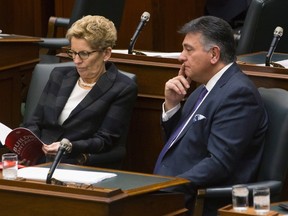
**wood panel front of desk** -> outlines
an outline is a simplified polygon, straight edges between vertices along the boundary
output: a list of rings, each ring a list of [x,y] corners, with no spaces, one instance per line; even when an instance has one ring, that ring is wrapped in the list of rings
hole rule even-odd
[[[92,185],[70,184],[69,186],[44,184],[44,182],[23,179],[15,180],[3,180],[0,172],[0,193],[1,201],[0,203],[1,215],[42,216],[89,216],[93,215],[98,216],[146,216],[173,215],[184,216],[187,211],[184,205],[184,194],[161,192],[158,190],[173,186],[187,183],[188,181],[180,178],[151,175],[147,174],[115,170],[111,170],[73,165],[59,164],[58,169],[63,169],[71,170],[115,173],[117,176],[99,182]],[[42,165],[49,168],[52,164],[44,165]]]
[[[30,81],[32,72],[35,66],[39,61],[39,47],[37,42],[41,41],[37,38],[33,38],[21,36],[10,36],[12,37],[0,38],[0,45],[1,49],[0,56],[0,101],[1,99],[0,108],[0,121],[9,127],[12,128],[18,127],[22,120],[21,111],[21,103],[25,100],[29,86]]]
[[[109,190],[102,188],[98,194],[96,190],[93,193],[87,194],[86,190],[65,188],[65,191],[59,191],[56,187],[60,186],[50,186],[51,190],[47,190],[48,185],[32,185],[33,188],[14,186],[7,186],[0,184],[0,195],[2,200],[0,204],[1,211],[1,215],[42,216],[68,216],[89,216],[93,215],[98,216],[153,216],[165,215],[176,216],[184,215],[187,211],[184,206],[184,198],[182,194],[159,193],[148,193],[130,197],[123,193],[117,194],[113,195],[114,191],[111,191],[111,196]],[[103,191],[107,194],[102,194]]]
[[[177,75],[180,65],[177,59],[172,59],[152,57],[121,54],[113,54],[111,60],[121,69],[136,74],[139,91],[138,98],[133,112],[128,142],[127,144],[128,152],[125,163],[124,169],[141,172],[152,173],[157,158],[163,146],[162,131],[160,125],[161,107],[164,100],[164,85],[167,80]],[[261,86],[271,88],[276,87],[286,89],[288,90],[288,69],[283,69],[260,67],[248,65],[239,65],[244,71],[255,83],[259,87]],[[197,84],[195,82],[191,87],[191,91],[196,88]]]

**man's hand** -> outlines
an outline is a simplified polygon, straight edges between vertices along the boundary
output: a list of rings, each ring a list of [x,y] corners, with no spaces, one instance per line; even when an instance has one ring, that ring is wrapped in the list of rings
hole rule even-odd
[[[184,98],[187,93],[187,91],[190,87],[191,79],[185,75],[185,68],[184,64],[182,64],[178,74],[179,75],[167,81],[165,85],[165,93],[164,91],[165,97],[165,110],[167,111],[171,109],[181,102]]]

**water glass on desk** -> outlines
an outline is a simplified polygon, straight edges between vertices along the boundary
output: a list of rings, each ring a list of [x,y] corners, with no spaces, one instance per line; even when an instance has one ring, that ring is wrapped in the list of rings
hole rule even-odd
[[[14,180],[17,178],[18,168],[18,159],[17,154],[13,153],[6,153],[2,155],[2,175],[3,179]]]
[[[254,209],[256,213],[261,215],[266,214],[270,211],[270,189],[267,187],[261,187],[263,188],[259,188],[253,189],[253,197]]]
[[[249,190],[248,190],[247,186],[243,185],[234,185],[232,188],[232,199],[233,209],[236,211],[245,211],[247,210],[249,206],[249,202],[248,198],[249,194]]]

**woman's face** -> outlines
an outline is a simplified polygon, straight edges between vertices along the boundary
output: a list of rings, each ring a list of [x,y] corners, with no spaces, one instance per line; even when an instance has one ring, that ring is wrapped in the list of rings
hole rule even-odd
[[[83,80],[88,82],[92,82],[98,79],[99,75],[105,72],[106,71],[105,66],[105,62],[110,58],[111,54],[111,48],[108,48],[103,51],[99,51],[91,48],[87,41],[85,39],[81,39],[73,37],[72,36],[71,43],[71,48],[72,52],[78,53],[82,51],[84,51],[90,53],[87,59],[81,59],[81,57],[77,54],[75,54],[73,60],[79,74]],[[97,52],[92,52],[92,51],[96,51]]]

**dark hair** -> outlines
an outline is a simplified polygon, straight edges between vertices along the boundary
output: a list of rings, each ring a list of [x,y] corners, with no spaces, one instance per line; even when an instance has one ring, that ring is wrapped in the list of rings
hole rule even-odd
[[[236,51],[234,38],[233,31],[231,27],[227,22],[220,18],[212,16],[203,16],[186,23],[178,32],[182,34],[193,33],[200,33],[202,37],[201,43],[205,49],[209,50],[212,46],[217,45],[220,49],[220,58],[223,62],[227,64],[236,60]]]

